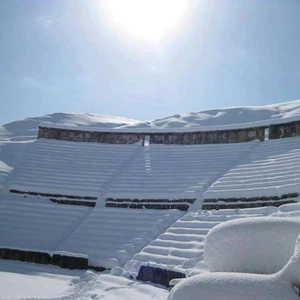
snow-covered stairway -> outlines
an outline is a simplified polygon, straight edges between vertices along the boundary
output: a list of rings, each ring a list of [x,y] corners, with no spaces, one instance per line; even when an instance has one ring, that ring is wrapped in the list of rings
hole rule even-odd
[[[268,206],[278,206],[285,204],[297,202],[297,198],[300,192],[300,137],[293,137],[275,140],[270,140],[260,143],[258,147],[254,148],[250,155],[243,160],[235,167],[230,170],[211,186],[203,195],[204,199],[202,209],[213,209],[236,208]]]
[[[220,223],[239,218],[264,216],[274,212],[277,208],[267,207],[265,208],[241,209],[230,210],[208,211],[200,210],[196,212],[189,212],[176,222],[168,229],[156,239],[154,240],[140,252],[133,256],[132,260],[127,262],[124,269],[134,277],[138,275],[137,279],[167,285],[172,276],[168,275],[168,280],[159,274],[167,269],[173,274],[177,272],[186,275],[193,272],[197,272],[197,264],[203,260],[204,239],[209,230]]]
[[[71,236],[62,243],[57,249],[60,250],[86,254],[89,256],[89,265],[92,267],[109,269],[115,266],[119,266],[123,267],[125,263],[150,242],[169,227],[185,213],[177,210],[139,210],[101,207],[98,203],[89,216]]]

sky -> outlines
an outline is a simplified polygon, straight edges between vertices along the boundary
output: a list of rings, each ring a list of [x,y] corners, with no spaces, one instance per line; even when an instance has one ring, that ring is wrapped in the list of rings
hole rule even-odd
[[[23,118],[58,112],[83,112],[116,115],[142,120],[150,120],[180,113],[224,107],[264,105],[300,99],[300,0],[178,0],[184,2],[184,8],[169,30],[157,38],[149,39],[142,24],[147,19],[147,30],[162,30],[161,19],[168,20],[175,10],[172,3],[150,7],[144,10],[133,1],[126,0],[129,6],[120,5],[112,11],[106,8],[110,0],[0,0],[0,125]],[[127,23],[135,19],[134,28],[128,29]],[[122,20],[118,19],[123,12],[127,12]],[[129,31],[140,29],[139,35]]]

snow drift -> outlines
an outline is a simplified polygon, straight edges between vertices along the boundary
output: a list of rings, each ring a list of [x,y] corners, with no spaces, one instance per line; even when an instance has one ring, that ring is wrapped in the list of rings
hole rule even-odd
[[[242,272],[247,273],[270,274],[277,272],[283,268],[293,254],[295,243],[300,231],[300,218],[257,217],[255,218],[248,218],[229,221],[216,226],[208,234],[205,241],[204,254],[204,259],[211,272]]]
[[[215,273],[208,273],[194,276],[182,281],[173,288],[167,300],[180,300],[184,299],[195,300],[201,299],[210,300],[242,300],[263,300],[286,300],[299,299],[294,287],[300,288],[300,237],[299,235],[294,254],[286,266],[280,271],[271,275],[250,274],[242,273],[227,273],[223,272]],[[226,236],[222,238],[226,239]]]

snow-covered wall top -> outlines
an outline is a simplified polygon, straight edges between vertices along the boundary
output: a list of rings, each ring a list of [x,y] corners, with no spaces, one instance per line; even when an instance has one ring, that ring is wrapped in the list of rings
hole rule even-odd
[[[85,123],[82,129],[80,124],[76,124],[77,129],[92,131],[101,131],[105,132],[110,127],[109,131],[134,132],[141,132],[145,133],[158,132],[184,132],[224,130],[268,126],[272,124],[278,124],[296,121],[300,120],[300,100],[265,106],[257,106],[241,107],[223,108],[203,111],[178,114],[164,118],[151,121],[140,121],[124,118],[124,124],[113,126],[99,126],[95,124],[88,126]],[[62,122],[54,122],[50,120],[43,120],[40,125],[46,127],[56,128],[75,129],[71,123]],[[96,118],[98,115],[92,115]]]
[[[0,126],[0,140],[4,140],[8,138],[14,138],[19,140],[32,139],[36,139],[38,126],[43,124],[47,124],[52,127],[58,126],[60,128],[77,128],[89,130],[91,129],[101,131],[114,130],[126,132],[135,131],[139,128],[142,132],[161,131],[165,132],[176,131],[196,131],[233,129],[264,126],[268,126],[271,124],[285,123],[298,120],[300,119],[300,100],[265,106],[258,106],[223,108],[203,111],[178,114],[164,118],[151,121],[143,121],[127,118],[100,114],[80,113],[58,113],[50,114],[38,117],[33,117],[13,122]]]

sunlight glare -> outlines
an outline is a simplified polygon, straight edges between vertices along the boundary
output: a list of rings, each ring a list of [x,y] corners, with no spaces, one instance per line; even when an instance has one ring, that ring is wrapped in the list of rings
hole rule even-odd
[[[114,25],[118,27],[120,30],[137,38],[152,41],[159,41],[176,26],[177,26],[187,7],[187,0],[107,0],[105,4],[108,15]]]

